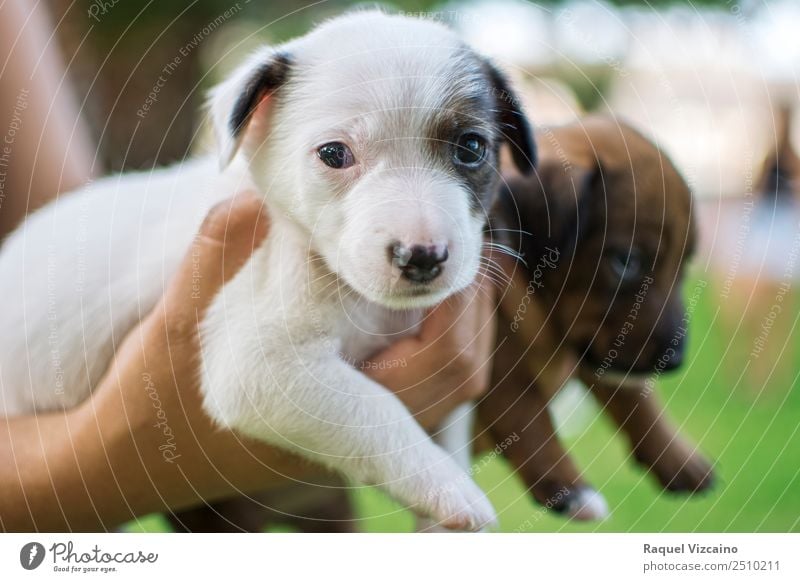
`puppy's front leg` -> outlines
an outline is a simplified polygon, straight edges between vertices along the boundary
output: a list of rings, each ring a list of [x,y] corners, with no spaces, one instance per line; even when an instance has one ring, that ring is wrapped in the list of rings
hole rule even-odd
[[[440,429],[434,437],[434,441],[442,447],[463,470],[469,471],[471,465],[472,451],[473,428],[475,416],[474,412],[476,404],[472,402],[467,402],[458,406],[443,419]]]
[[[643,379],[631,379],[623,386],[598,381],[589,370],[579,368],[579,375],[628,438],[636,460],[653,473],[664,488],[670,491],[691,493],[706,490],[713,485],[713,467],[696,448],[683,438],[669,420],[656,395]]]
[[[458,406],[444,418],[438,431],[433,438],[436,442],[466,474],[471,475],[472,443],[473,428],[475,416],[474,412],[475,402],[468,402]],[[431,518],[423,518],[417,520],[416,529],[421,532],[437,532],[442,531],[442,524]]]
[[[504,453],[539,503],[576,520],[589,520],[602,519],[608,515],[608,508],[604,498],[587,483],[558,438],[548,410],[548,398],[540,385],[541,379],[534,380],[534,374],[527,369],[524,351],[515,338],[509,337],[495,353],[491,389],[479,405],[479,417],[496,443],[507,443]]]
[[[212,353],[205,359],[205,407],[213,417],[226,426],[251,436],[291,450],[335,469],[360,482],[379,485],[421,515],[429,515],[450,529],[476,530],[495,521],[494,511],[482,492],[445,452],[433,442],[395,395],[348,365],[327,347],[316,342],[300,344],[287,338],[277,342],[272,328],[271,349],[262,354],[257,350],[235,349],[239,362],[233,362]]]

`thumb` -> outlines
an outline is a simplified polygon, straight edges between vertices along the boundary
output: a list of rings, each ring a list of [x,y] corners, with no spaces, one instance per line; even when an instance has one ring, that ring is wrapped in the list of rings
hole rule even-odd
[[[419,337],[426,344],[431,344],[448,336],[473,337],[476,332],[476,324],[485,322],[493,309],[494,297],[493,287],[488,277],[481,275],[465,289],[447,299],[435,307],[428,313],[423,322]]]
[[[194,327],[223,285],[235,275],[266,236],[269,222],[262,201],[249,192],[244,192],[217,204],[210,210],[195,237],[190,248],[169,285],[160,305],[155,309],[162,312],[169,327],[173,324],[179,329]]]

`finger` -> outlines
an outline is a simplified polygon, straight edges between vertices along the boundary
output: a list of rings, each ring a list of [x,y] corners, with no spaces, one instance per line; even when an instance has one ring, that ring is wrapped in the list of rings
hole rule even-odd
[[[369,376],[383,385],[385,378],[390,377],[395,373],[398,366],[407,367],[405,366],[414,365],[414,360],[420,353],[423,350],[424,346],[418,337],[412,336],[399,339],[364,362],[363,368]],[[400,386],[397,388],[406,388],[406,386]]]
[[[478,304],[477,321],[482,324],[490,319],[497,309],[497,300],[498,290],[492,278],[488,277],[484,277],[477,281],[478,287],[478,291],[476,295],[476,300]]]
[[[575,495],[567,496],[569,492],[577,491],[585,486],[577,469],[558,437],[548,411],[548,401],[534,383],[525,363],[523,346],[511,339],[503,343],[495,355],[495,364],[492,376],[492,389],[481,401],[478,408],[480,418],[489,430],[493,441],[509,443],[503,453],[531,491],[536,500],[559,511],[567,511]]]
[[[478,287],[474,284],[466,290],[449,298],[431,310],[425,317],[419,334],[398,340],[368,360],[375,362],[405,358],[409,359],[415,357],[421,351],[437,341],[445,339],[452,333],[458,333],[463,330],[469,334],[463,338],[464,342],[473,337],[474,329],[473,323],[474,315],[467,307],[473,302],[478,291]]]
[[[482,269],[474,281],[463,291],[450,297],[431,311],[425,319],[419,338],[425,343],[429,343],[446,334],[467,334],[472,337],[482,329],[495,311],[497,290],[496,278],[506,278],[499,275],[490,274],[486,269]],[[507,270],[513,263],[508,262],[498,263],[500,257],[509,257],[501,253],[496,253],[491,249],[483,251],[485,261]]]
[[[262,202],[252,194],[245,192],[219,203],[210,210],[181,265],[166,291],[160,308],[173,320],[195,322],[204,312],[223,285],[234,276],[266,236],[268,229],[268,219]]]
[[[521,270],[522,266],[519,259],[505,252],[492,252],[490,256],[497,263],[502,267],[505,272],[510,273]]]
[[[493,358],[496,348],[497,322],[495,317],[496,307],[494,292],[494,283],[489,283],[489,290],[481,293],[477,299],[478,305],[475,309],[475,327],[473,332],[474,344],[471,350],[473,366],[475,366],[474,381],[485,390],[490,387],[490,380],[493,364]],[[482,396],[484,392],[480,392],[477,396]]]
[[[428,344],[453,334],[460,335],[464,332],[468,334],[474,329],[475,315],[474,310],[470,308],[476,301],[481,288],[477,282],[473,282],[468,288],[450,297],[430,311],[423,321],[419,336],[423,344]]]
[[[412,361],[422,352],[428,349],[436,350],[438,346],[432,346],[438,342],[445,341],[458,346],[467,346],[479,332],[476,323],[480,316],[486,315],[485,322],[489,316],[483,306],[475,306],[470,310],[470,305],[478,301],[477,297],[481,292],[477,285],[473,284],[466,290],[448,299],[433,309],[424,319],[419,335],[399,339],[383,350],[370,358],[365,369],[376,370],[369,375],[379,381],[391,373],[390,368],[385,366],[369,366],[370,362]],[[445,367],[448,362],[446,358],[441,360],[441,366]],[[491,302],[485,309],[492,310]]]

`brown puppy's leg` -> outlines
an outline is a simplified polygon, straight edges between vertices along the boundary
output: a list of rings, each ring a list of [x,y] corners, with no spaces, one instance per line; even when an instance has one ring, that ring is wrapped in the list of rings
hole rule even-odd
[[[682,438],[667,417],[655,394],[644,381],[635,380],[623,387],[590,381],[591,372],[583,371],[579,374],[630,441],[631,448],[636,460],[653,473],[666,490],[691,493],[706,490],[713,485],[713,470],[711,464],[688,442]]]
[[[546,507],[579,520],[603,519],[609,513],[604,499],[584,481],[580,473],[558,439],[547,408],[547,399],[531,382],[524,360],[519,365],[515,365],[522,352],[512,344],[509,337],[495,355],[491,390],[479,404],[478,413],[481,423],[488,428],[494,443],[510,443],[504,450],[504,454],[518,472],[536,500]]]

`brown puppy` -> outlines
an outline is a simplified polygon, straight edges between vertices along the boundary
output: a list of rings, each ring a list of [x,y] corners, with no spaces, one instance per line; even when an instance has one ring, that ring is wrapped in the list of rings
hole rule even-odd
[[[511,247],[521,252],[528,266],[506,262],[504,269],[513,282],[503,297],[497,337],[501,346],[495,358],[493,388],[480,404],[480,417],[497,443],[514,433],[520,437],[504,451],[539,501],[581,520],[604,517],[606,503],[585,481],[557,440],[546,406],[569,377],[580,377],[629,439],[635,458],[653,473],[667,490],[694,492],[708,488],[712,479],[711,466],[672,427],[652,391],[650,377],[678,367],[682,363],[686,333],[681,290],[684,263],[695,245],[691,195],[686,184],[669,160],[648,139],[612,118],[589,117],[575,124],[538,131],[539,169],[535,178],[511,176],[497,208]]]

